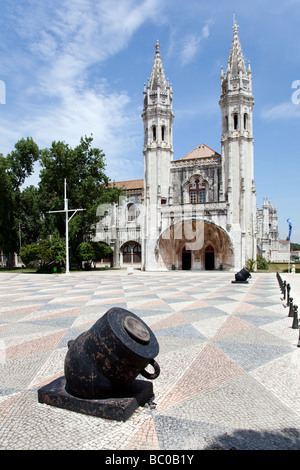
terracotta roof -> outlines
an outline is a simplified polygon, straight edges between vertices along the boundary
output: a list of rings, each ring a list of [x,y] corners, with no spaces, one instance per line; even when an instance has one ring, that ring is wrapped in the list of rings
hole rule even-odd
[[[144,183],[143,179],[138,179],[140,180],[121,181],[115,182],[111,182],[110,184],[111,186],[115,185],[118,188],[126,190],[141,189],[143,189]]]
[[[192,151],[183,157],[181,160],[190,159],[196,159],[215,156],[221,156],[217,152],[206,145],[202,143],[202,144]]]

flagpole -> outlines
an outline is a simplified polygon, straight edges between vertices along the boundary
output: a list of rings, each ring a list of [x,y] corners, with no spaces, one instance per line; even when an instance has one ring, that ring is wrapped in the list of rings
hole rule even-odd
[[[68,226],[70,221],[75,214],[79,211],[83,211],[86,209],[80,209],[82,208],[71,210],[68,209],[67,188],[67,181],[68,180],[64,179],[64,210],[50,211],[47,212],[50,213],[65,213],[65,223],[66,229],[65,227],[66,237],[66,267],[65,274],[68,275],[70,274],[69,265],[69,231]],[[73,212],[73,213],[70,218],[68,216],[69,212]]]
[[[288,218],[287,221],[289,225],[289,238],[288,236],[289,244],[289,248],[288,265],[288,273],[290,273],[290,262],[291,252],[290,248],[291,242],[290,243],[292,228],[292,224],[290,218]]]

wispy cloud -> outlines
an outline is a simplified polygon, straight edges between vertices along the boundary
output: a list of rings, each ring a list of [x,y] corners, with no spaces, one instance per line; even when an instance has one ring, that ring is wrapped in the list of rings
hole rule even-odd
[[[210,28],[212,24],[212,20],[208,20],[202,28],[200,34],[193,33],[189,34],[183,38],[182,43],[182,48],[180,53],[181,65],[185,65],[193,61],[195,57],[201,49],[205,40],[209,37],[210,33]]]
[[[294,104],[291,102],[285,102],[280,104],[272,106],[266,106],[262,109],[261,114],[262,117],[265,121],[284,120],[300,118],[300,104]]]
[[[20,37],[27,54],[23,62],[19,63],[20,69],[26,68],[26,77],[19,97],[15,97],[15,103],[20,107],[18,120],[10,121],[8,114],[0,122],[0,126],[9,144],[11,138],[16,138],[14,142],[23,136],[30,135],[42,146],[49,146],[53,140],[64,140],[71,145],[77,145],[80,136],[94,134],[94,145],[99,145],[110,158],[110,165],[119,168],[118,156],[126,158],[126,153],[139,155],[141,150],[136,147],[138,127],[133,125],[135,117],[130,108],[130,98],[126,91],[115,91],[101,74],[101,64],[125,48],[135,33],[145,22],[153,19],[158,6],[158,0],[144,0],[140,2],[128,0],[70,0],[41,2],[37,0],[28,0],[16,6],[12,14],[16,32]],[[98,67],[96,76],[93,67]],[[10,128],[10,133],[6,133],[6,128]]]

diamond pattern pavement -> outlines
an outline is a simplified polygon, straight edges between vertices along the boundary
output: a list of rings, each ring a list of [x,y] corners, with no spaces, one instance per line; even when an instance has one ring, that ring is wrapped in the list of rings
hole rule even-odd
[[[0,449],[52,449],[146,450],[259,449],[300,449],[300,351],[298,347],[299,331],[291,328],[292,321],[281,295],[275,274],[254,274],[247,284],[231,284],[234,274],[222,272],[183,272],[147,273],[136,271],[130,275],[121,270],[52,275],[0,274]],[[88,416],[38,403],[36,390],[63,375],[63,365],[69,341],[88,329],[112,306],[122,307],[141,317],[156,335],[160,348],[157,359],[162,373],[153,383],[156,403],[141,407],[124,423]],[[299,296],[297,285],[291,277],[291,295]]]

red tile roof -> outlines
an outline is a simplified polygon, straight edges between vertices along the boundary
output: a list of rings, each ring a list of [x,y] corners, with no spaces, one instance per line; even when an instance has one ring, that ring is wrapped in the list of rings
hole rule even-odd
[[[143,189],[144,184],[143,179],[140,179],[136,180],[125,181],[111,182],[110,185],[113,186],[114,186],[121,189],[128,190],[139,189]]]
[[[182,158],[181,160],[186,159],[196,159],[215,156],[221,156],[217,152],[206,145],[202,143],[202,144],[192,151],[183,157]]]
[[[208,158],[214,156],[221,156],[218,153],[206,145],[202,143],[202,144],[192,151],[183,157],[181,160],[205,158],[206,157]],[[115,185],[118,188],[126,190],[135,190],[144,188],[144,183],[143,179],[139,179],[135,180],[125,181],[111,182],[110,184],[111,186]]]

